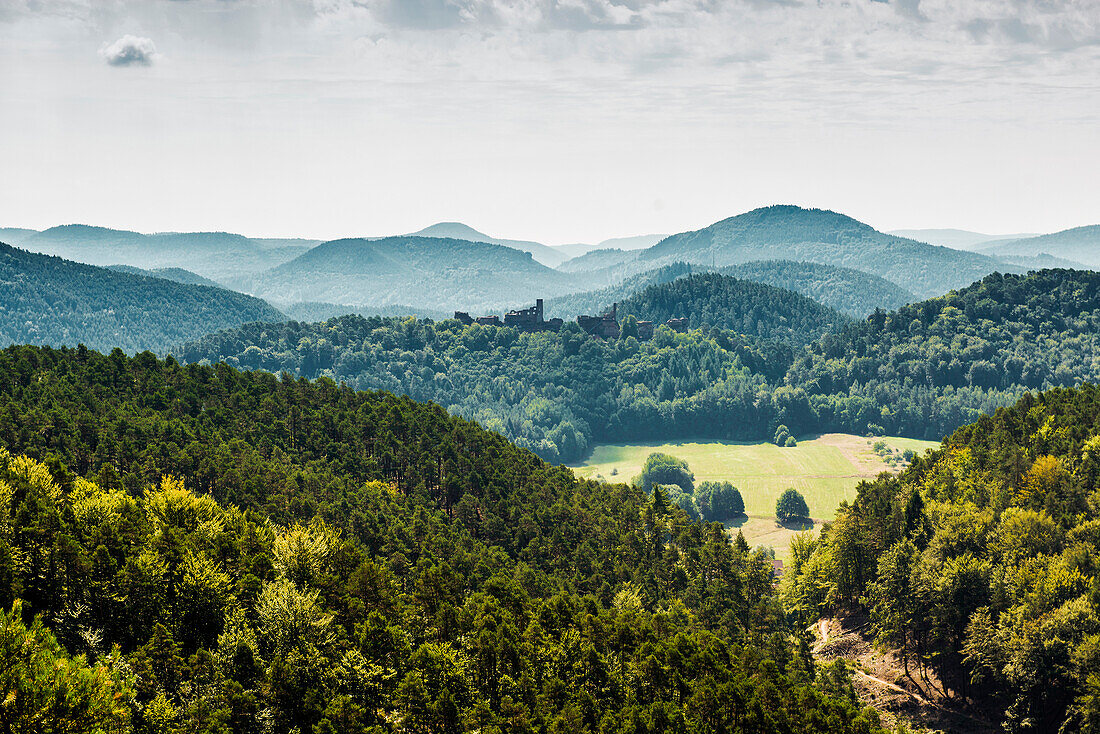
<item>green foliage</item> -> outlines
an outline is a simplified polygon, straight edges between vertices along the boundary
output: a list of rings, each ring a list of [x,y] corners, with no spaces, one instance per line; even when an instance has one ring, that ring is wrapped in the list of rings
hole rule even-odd
[[[93,666],[81,654],[71,658],[37,616],[29,626],[24,623],[22,605],[17,601],[10,612],[0,611],[0,689],[5,697],[0,706],[0,726],[4,731],[49,734],[61,734],[69,732],[108,732],[126,724],[130,718],[133,689],[132,675],[116,650]]]
[[[790,432],[786,425],[781,424],[777,427],[772,441],[778,446],[785,446],[787,441],[790,437]]]
[[[96,656],[95,680],[123,681],[112,731],[355,732],[536,731],[790,731],[881,732],[874,719],[846,694],[846,679],[838,671],[818,671],[799,646],[778,607],[765,559],[732,542],[720,526],[695,523],[657,487],[651,500],[640,488],[582,481],[441,408],[384,393],[358,393],[334,383],[158,361],[151,356],[21,347],[0,352],[0,442],[18,453],[0,452],[0,594],[47,621],[68,656]],[[51,650],[39,670],[55,669],[61,650]]]
[[[1077,389],[1056,389],[1039,395],[1027,394],[1014,406],[956,431],[937,451],[915,458],[904,474],[861,484],[855,502],[843,509],[814,546],[799,549],[799,563],[784,582],[784,599],[807,617],[831,606],[859,604],[867,608],[880,644],[899,651],[907,666],[933,670],[952,695],[969,699],[1011,732],[1092,731],[1096,726],[1095,679],[1100,672],[1098,598],[1100,559],[1100,523],[1092,519],[1100,508],[1094,448],[1100,444],[1100,388],[1090,384]]]
[[[751,336],[803,345],[815,340],[828,331],[848,323],[849,319],[838,312],[795,292],[715,273],[704,273],[680,278],[668,283],[651,285],[619,303],[619,312],[659,324],[673,318],[687,318],[690,328],[716,327]]]
[[[745,511],[744,501],[739,491],[729,482],[704,481],[695,488],[694,498],[701,516],[706,521],[722,521],[744,515]]]
[[[100,349],[121,348],[129,352],[144,350],[167,350],[170,346],[217,330],[238,326],[246,322],[282,320],[282,314],[261,300],[220,288],[182,284],[168,280],[118,272],[19,250],[0,243],[0,281],[4,282],[3,303],[0,312],[0,344],[25,343],[75,346],[81,343]]]
[[[658,485],[676,485],[685,493],[691,495],[694,490],[694,476],[686,462],[668,454],[658,453],[651,453],[646,460],[641,473],[635,483],[645,489]]]
[[[348,316],[319,324],[256,324],[214,334],[175,350],[176,357],[191,362],[224,360],[233,366],[312,376],[326,375],[357,389],[381,389],[436,403],[505,436],[552,463],[580,461],[595,441],[632,441],[708,434],[741,439],[755,438],[775,412],[804,403],[804,399],[789,391],[767,396],[767,372],[779,378],[792,358],[791,348],[771,342],[760,342],[725,332],[675,334],[663,328],[648,342],[624,339],[605,342],[593,339],[571,323],[559,333],[520,333],[511,328],[465,326],[454,320],[438,322]]]
[[[788,488],[778,497],[776,505],[776,517],[781,522],[793,522],[808,519],[809,509],[804,497],[795,488]]]

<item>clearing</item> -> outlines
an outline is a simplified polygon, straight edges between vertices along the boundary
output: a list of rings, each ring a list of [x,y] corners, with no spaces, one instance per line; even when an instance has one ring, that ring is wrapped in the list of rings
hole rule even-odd
[[[774,518],[775,502],[786,487],[795,487],[805,497],[817,529],[822,522],[832,519],[841,501],[854,499],[857,484],[884,471],[898,472],[904,464],[899,460],[894,467],[886,463],[884,450],[877,454],[873,447],[880,442],[898,458],[906,449],[919,453],[938,446],[938,442],[896,437],[870,438],[846,434],[825,434],[800,438],[796,447],[778,447],[771,443],[753,443],[726,441],[677,442],[597,446],[583,465],[572,467],[577,475],[589,478],[602,478],[612,482],[629,482],[640,473],[646,457],[653,452],[668,453],[686,461],[695,475],[695,481],[730,481],[739,489],[745,502],[747,516],[726,524],[732,531],[741,530],[751,545],[770,545],[783,559],[790,539],[798,530],[777,525]]]

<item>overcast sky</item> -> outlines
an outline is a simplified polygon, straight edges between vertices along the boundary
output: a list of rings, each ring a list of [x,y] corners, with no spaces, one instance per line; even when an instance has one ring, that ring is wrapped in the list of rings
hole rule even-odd
[[[563,243],[696,228],[767,203],[792,203],[840,210],[880,228],[957,227],[995,233],[1051,231],[1100,221],[1100,0],[847,0],[0,0],[0,226],[42,227],[77,222],[149,231],[219,229],[254,235],[328,237],[404,233],[440,220],[461,220],[494,235]]]

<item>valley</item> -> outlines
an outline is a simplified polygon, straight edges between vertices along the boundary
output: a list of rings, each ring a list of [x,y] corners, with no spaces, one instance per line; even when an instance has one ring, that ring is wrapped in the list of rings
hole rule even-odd
[[[790,539],[800,529],[780,526],[775,519],[776,500],[785,488],[794,487],[805,497],[816,530],[824,522],[832,520],[841,502],[850,502],[855,499],[857,485],[884,472],[896,473],[908,463],[900,459],[906,450],[919,454],[938,446],[938,442],[896,437],[870,438],[846,434],[827,434],[800,438],[795,447],[779,447],[771,443],[716,441],[597,445],[585,462],[572,467],[577,476],[611,482],[628,481],[639,475],[647,455],[656,452],[670,454],[687,462],[697,481],[729,481],[741,492],[747,517],[726,519],[726,526],[733,532],[741,531],[751,546],[765,545],[773,548],[778,558],[785,558]],[[881,444],[891,452],[876,453],[873,447]],[[894,456],[894,464],[887,464],[883,455]]]

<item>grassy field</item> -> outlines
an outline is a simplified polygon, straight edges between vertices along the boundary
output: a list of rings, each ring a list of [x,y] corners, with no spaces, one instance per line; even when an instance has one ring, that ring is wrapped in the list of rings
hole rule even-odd
[[[939,445],[935,442],[893,437],[874,439],[844,434],[828,434],[800,439],[796,447],[778,447],[769,443],[747,443],[718,441],[598,446],[585,463],[573,469],[580,476],[627,482],[639,475],[646,458],[652,452],[668,453],[687,461],[697,481],[722,480],[731,482],[741,491],[749,518],[730,524],[733,530],[740,528],[751,544],[773,545],[778,551],[785,548],[793,532],[776,526],[774,520],[775,503],[780,493],[789,486],[798,489],[806,499],[816,526],[822,521],[832,519],[841,501],[854,499],[856,485],[862,480],[872,478],[883,471],[896,471],[901,467],[890,467],[872,448],[877,440],[899,453],[909,449],[919,453]]]

